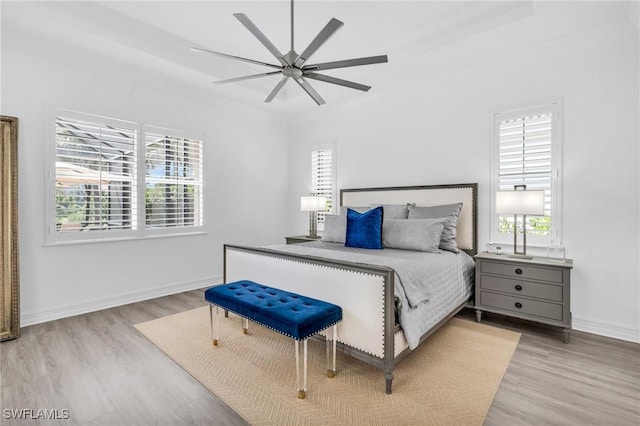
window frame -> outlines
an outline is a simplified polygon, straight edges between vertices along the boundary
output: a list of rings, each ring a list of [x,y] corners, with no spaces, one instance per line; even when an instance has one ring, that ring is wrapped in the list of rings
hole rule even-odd
[[[513,246],[513,232],[501,233],[498,229],[498,215],[496,211],[496,193],[499,189],[499,169],[500,135],[499,126],[501,121],[544,113],[551,113],[552,120],[551,139],[551,219],[551,230],[550,235],[546,236],[533,235],[527,232],[527,247],[545,247],[549,245],[562,245],[562,186],[563,118],[562,114],[563,108],[562,100],[554,99],[544,102],[540,102],[514,108],[501,112],[497,112],[492,115],[493,124],[491,158],[490,229],[490,241],[505,246]]]
[[[98,115],[71,110],[58,107],[50,107],[45,142],[45,239],[44,246],[55,245],[108,242],[112,241],[207,234],[205,219],[206,215],[205,190],[206,192],[205,141],[204,135],[190,132],[181,131]],[[131,205],[137,208],[132,213],[132,223],[133,229],[113,230],[97,230],[85,232],[74,232],[62,233],[57,231],[56,217],[56,117],[62,117],[102,125],[111,125],[135,131],[135,166],[133,182]],[[177,137],[200,141],[201,157],[201,224],[197,226],[185,226],[162,228],[146,228],[145,213],[145,190],[146,186],[145,173],[145,133],[147,129],[164,131],[173,137]]]

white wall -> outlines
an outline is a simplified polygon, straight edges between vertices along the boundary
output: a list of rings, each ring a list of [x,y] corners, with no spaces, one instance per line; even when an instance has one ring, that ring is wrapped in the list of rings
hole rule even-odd
[[[202,94],[173,80],[153,80],[147,70],[113,66],[97,53],[71,48],[57,49],[43,40],[27,40],[19,34],[2,33],[1,113],[20,117],[19,180],[22,325],[205,285],[222,277],[222,243],[262,244],[282,242],[282,236],[306,232],[308,216],[299,210],[299,196],[309,191],[309,146],[316,144],[337,143],[338,188],[479,182],[479,248],[483,249],[489,237],[490,156],[493,113],[543,100],[562,99],[564,107],[564,243],[575,264],[572,276],[572,305],[574,328],[640,342],[639,227],[638,33],[636,13],[626,13],[622,2],[536,2],[529,16],[463,40],[446,34],[424,48],[418,43],[412,50],[390,56],[389,64],[357,68],[353,75],[336,71],[334,75],[368,83],[366,75],[384,74],[388,83],[375,85],[371,92],[348,104],[338,102],[290,116]],[[207,235],[120,242],[44,247],[44,146],[50,142],[47,127],[47,109],[50,105],[204,134],[207,142]],[[173,68],[169,65],[163,73],[166,79]]]
[[[297,137],[290,144],[290,205],[293,212],[296,198],[309,190],[309,145],[336,140],[337,150],[338,188],[478,182],[479,186],[479,249],[484,250],[489,239],[489,201],[492,125],[493,113],[549,99],[561,99],[564,104],[564,240],[567,256],[575,260],[572,276],[572,307],[574,328],[633,341],[640,341],[639,211],[638,48],[638,29],[627,17],[607,8],[607,4],[577,5],[536,4],[535,15],[438,50],[420,54],[391,57],[385,72],[398,74],[397,91],[374,87],[368,100],[344,106],[327,106],[315,114],[301,114],[290,121],[289,133]],[[301,233],[305,228],[305,219],[296,213],[292,218]],[[592,20],[580,25],[581,16]],[[560,34],[554,40],[548,37],[555,32]]]
[[[287,196],[287,153],[285,120],[281,116],[200,94],[187,87],[177,87],[169,81],[154,81],[146,72],[114,64],[91,52],[52,48],[43,40],[30,40],[4,33],[2,49],[2,114],[19,117],[19,226],[21,317],[23,326],[65,316],[216,283],[222,279],[222,247],[224,243],[261,244],[282,242],[286,231],[282,208]],[[47,121],[48,108],[52,105],[84,112],[203,134],[206,140],[205,151],[206,183],[205,196],[207,235],[44,247],[45,217],[45,145],[52,143]]]

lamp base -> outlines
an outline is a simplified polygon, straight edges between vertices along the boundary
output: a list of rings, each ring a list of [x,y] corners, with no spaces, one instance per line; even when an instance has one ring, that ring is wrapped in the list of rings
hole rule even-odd
[[[532,260],[533,258],[533,256],[526,255],[520,254],[511,254],[513,255],[508,255],[509,258],[521,259],[526,260]]]
[[[305,235],[305,238],[312,239],[319,239],[322,237],[318,235]]]

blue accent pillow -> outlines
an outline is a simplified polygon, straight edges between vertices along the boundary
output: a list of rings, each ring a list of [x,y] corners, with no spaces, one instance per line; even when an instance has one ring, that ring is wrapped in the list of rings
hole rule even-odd
[[[382,206],[360,213],[351,209],[347,209],[347,224],[345,246],[369,249],[382,249],[382,234],[383,212],[383,207]]]

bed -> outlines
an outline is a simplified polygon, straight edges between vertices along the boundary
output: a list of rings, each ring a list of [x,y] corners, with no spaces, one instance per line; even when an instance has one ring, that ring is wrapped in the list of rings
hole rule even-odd
[[[473,256],[477,251],[477,184],[462,184],[354,189],[340,190],[340,207],[359,206],[393,205],[436,206],[463,203],[457,218],[455,238],[459,253],[443,250],[438,253],[422,253],[391,248],[375,250],[345,248],[344,244],[328,241],[320,241],[291,245],[256,247],[224,245],[224,282],[246,279],[340,305],[343,310],[343,320],[338,329],[338,347],[342,351],[384,370],[385,393],[391,393],[394,368],[415,348],[469,303],[473,290]],[[429,280],[427,290],[418,290],[417,296],[409,293],[408,276],[418,276]],[[416,266],[409,265],[413,257],[427,263]],[[428,266],[429,262],[440,264],[445,266]],[[455,278],[455,284],[449,284],[450,276]],[[427,273],[425,268],[436,268]]]

